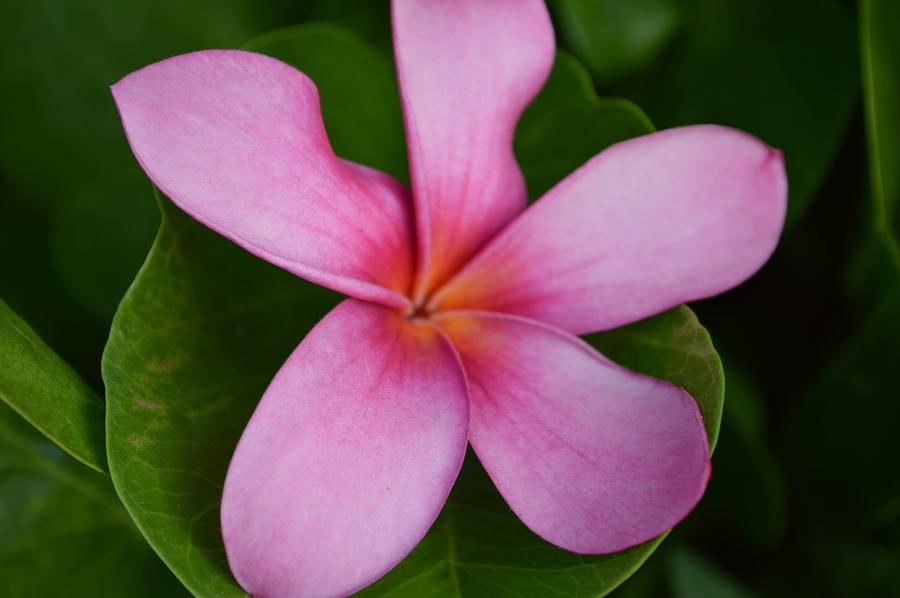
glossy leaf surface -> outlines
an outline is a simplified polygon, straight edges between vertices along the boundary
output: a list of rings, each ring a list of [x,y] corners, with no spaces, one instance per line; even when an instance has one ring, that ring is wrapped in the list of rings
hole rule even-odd
[[[219,528],[219,501],[227,465],[242,430],[261,394],[282,362],[315,321],[322,316],[336,296],[253,257],[192,220],[163,200],[164,221],[151,254],[117,312],[103,361],[103,374],[107,389],[107,438],[111,477],[126,507],[153,547],[190,590],[200,596],[244,596],[228,571]]]
[[[112,477],[127,507],[148,540],[181,580],[198,596],[244,596],[228,570],[219,529],[218,514],[222,485],[229,459],[246,422],[272,376],[311,327],[339,297],[253,257],[192,220],[163,199],[164,222],[147,262],[118,310],[103,362],[109,408],[108,433]],[[357,122],[362,129],[384,127],[378,120],[359,119],[358,113],[371,114],[376,108],[357,108],[367,101],[372,69],[389,69],[389,62],[370,46],[333,26],[314,25],[276,31],[250,43],[255,50],[305,64],[324,98],[337,100],[323,115],[338,154],[371,164],[390,156],[367,135],[342,134],[338,123]],[[352,71],[329,70],[324,55],[337,63],[369,65]],[[398,139],[402,142],[399,115],[395,113]],[[389,83],[384,86],[386,97],[396,88]],[[147,480],[153,480],[151,493],[145,492]]]
[[[0,366],[0,398],[54,442],[80,461],[100,472],[106,472],[106,459],[104,439],[104,405],[102,400],[31,328],[0,299],[0,352],[3,356]]]

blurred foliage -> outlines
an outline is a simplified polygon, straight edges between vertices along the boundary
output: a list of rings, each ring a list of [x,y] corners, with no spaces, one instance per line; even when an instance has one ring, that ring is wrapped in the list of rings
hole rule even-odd
[[[900,8],[896,0],[551,0],[559,45],[586,65],[593,82],[573,60],[568,74],[581,91],[538,101],[558,104],[562,117],[524,118],[522,135],[540,135],[540,129],[565,131],[585,159],[591,150],[584,137],[635,134],[579,128],[579,121],[609,110],[645,109],[657,127],[714,121],[743,128],[784,149],[790,176],[791,223],[773,260],[747,285],[694,307],[726,358],[726,405],[711,484],[705,500],[636,574],[611,595],[622,598],[708,596],[890,596],[900,594],[900,488],[896,474],[898,402],[892,374],[900,355]],[[119,0],[6,0],[0,4],[8,48],[0,60],[5,89],[0,112],[0,296],[99,393],[102,389],[98,365],[116,307],[145,257],[159,222],[149,185],[128,151],[107,87],[132,70],[174,54],[209,47],[237,47],[265,31],[313,20],[331,21],[351,29],[386,56],[370,65],[374,97],[392,95],[388,6],[385,1]],[[3,507],[0,511],[0,585],[10,596],[106,596],[175,595],[171,580],[130,527],[104,479],[66,456],[27,429],[5,406],[0,452]],[[558,146],[546,146],[544,156],[520,154],[534,195],[553,183]],[[396,134],[397,105],[392,99],[374,101],[357,116],[378,121]],[[368,161],[402,172],[402,139],[386,137],[373,148],[390,148]],[[84,585],[94,569],[73,564],[78,554],[92,554],[90,565],[117,572],[106,587]],[[327,71],[331,60],[311,53],[303,68]],[[305,324],[295,320],[280,333],[300,335]],[[32,543],[52,536],[54,551]],[[39,568],[29,577],[18,574],[25,564]],[[324,97],[328,113],[341,97]],[[228,457],[222,447],[207,459]],[[289,351],[287,340],[270,351]]]
[[[0,192],[4,197],[0,214],[0,237],[4,244],[4,269],[0,278],[0,294],[66,359],[78,369],[99,389],[99,359],[114,309],[147,252],[159,222],[147,181],[131,156],[107,87],[129,72],[173,54],[213,47],[237,47],[253,36],[303,16],[296,3],[283,0],[261,3],[250,0],[193,0],[189,2],[137,0],[3,0],[0,10],[8,50],[0,62],[0,74],[5,90],[0,118],[3,142],[0,146]]]
[[[677,0],[631,0],[627,2],[616,0],[549,0],[548,5],[552,9],[558,25],[557,36],[586,64],[600,87],[605,88],[650,67],[665,49],[682,25],[682,7]]]
[[[830,165],[849,121],[858,93],[858,72],[852,14],[839,0],[757,0],[753,2],[711,0],[557,0],[551,2],[559,21],[560,36],[591,69],[604,95],[617,85],[642,107],[660,129],[708,121],[744,129],[785,152],[790,184],[789,227],[805,212]]]
[[[345,27],[326,22],[315,22],[309,24],[283,28],[256,37],[244,45],[244,49],[266,54],[291,64],[305,73],[315,82],[319,91],[323,117],[333,149],[338,156],[386,171],[401,180],[408,181],[406,152],[399,93],[391,57]]]
[[[753,594],[743,589],[706,559],[690,550],[683,548],[674,554],[670,562],[670,569],[672,592],[675,598],[696,598],[702,596],[721,598],[752,598]]]
[[[643,111],[631,102],[621,98],[601,98],[597,96],[588,73],[580,63],[564,52],[558,52],[554,67],[545,86],[523,114],[515,136],[514,148],[525,178],[531,200],[536,200],[569,173],[606,147],[616,142],[652,132],[654,127]]]

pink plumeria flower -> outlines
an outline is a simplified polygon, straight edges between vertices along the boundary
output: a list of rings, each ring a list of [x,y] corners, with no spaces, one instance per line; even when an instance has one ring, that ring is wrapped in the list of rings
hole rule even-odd
[[[617,366],[575,336],[631,323],[681,303],[729,290],[759,269],[775,248],[786,211],[786,181],[780,153],[741,131],[706,125],[667,130],[617,144],[593,158],[526,210],[526,189],[511,148],[516,121],[549,74],[555,51],[551,22],[541,0],[395,0],[393,7],[394,42],[410,159],[411,191],[386,174],[335,157],[326,137],[314,83],[281,61],[244,51],[212,50],[182,55],[145,67],[112,87],[132,149],[151,180],[185,212],[268,262],[350,296],[323,319],[289,357],[267,389],[238,443],[224,487],[220,518],[228,560],[236,579],[252,595],[268,598],[341,596],[360,589],[386,573],[420,541],[438,515],[460,469],[468,441],[510,507],[537,535],[565,549],[582,553],[611,553],[650,539],[679,522],[702,497],[710,472],[708,442],[696,402],[685,390]]]

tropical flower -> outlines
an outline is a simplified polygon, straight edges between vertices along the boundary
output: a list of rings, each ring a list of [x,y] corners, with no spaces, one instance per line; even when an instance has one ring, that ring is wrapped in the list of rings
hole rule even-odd
[[[224,488],[220,520],[229,564],[240,585],[258,597],[337,596],[355,591],[383,575],[411,550],[434,522],[459,472],[468,441],[511,508],[536,534],[561,547],[581,553],[610,553],[650,539],[680,521],[700,499],[710,474],[708,442],[696,403],[684,390],[615,365],[576,336],[642,319],[680,303],[717,294],[742,282],[766,262],[778,240],[785,212],[786,182],[780,153],[739,130],[707,125],[668,130],[617,144],[590,160],[526,210],[526,188],[511,149],[515,123],[552,68],[555,46],[547,10],[540,0],[395,0],[393,7],[394,41],[410,161],[411,191],[389,175],[335,157],[325,134],[314,83],[295,69],[270,57],[242,51],[208,50],[169,58],[130,74],[112,88],[132,150],[153,182],[185,212],[268,262],[350,296],[325,317],[298,346],[270,384],[235,450]]]

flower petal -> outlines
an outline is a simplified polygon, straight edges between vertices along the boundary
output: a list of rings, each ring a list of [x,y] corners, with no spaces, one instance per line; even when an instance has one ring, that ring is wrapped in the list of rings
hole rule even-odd
[[[400,561],[426,533],[440,511],[461,466],[466,447],[467,409],[465,382],[459,362],[448,342],[431,324],[412,324],[392,310],[352,299],[341,303],[312,330],[276,375],[245,430],[231,462],[225,484],[221,513],[223,534],[231,571],[250,594],[272,598],[344,596],[372,582]]]
[[[683,519],[702,496],[709,476],[708,442],[696,403],[687,392],[672,385],[619,367],[572,335],[524,318],[486,312],[448,312],[437,319],[460,353],[470,385],[470,442],[498,489],[522,521],[542,538],[569,550],[582,553],[610,553],[655,537]]]
[[[260,54],[233,50],[209,50],[177,56],[145,67],[121,79],[112,89],[132,150],[151,180],[185,212],[258,256],[310,280],[360,298],[403,308],[412,278],[411,216],[408,194],[402,184],[383,173],[336,158],[330,147],[321,117],[317,89],[309,78],[285,63]]]
[[[419,257],[419,296],[451,275],[490,237],[525,207],[526,189],[512,150],[513,131],[521,112],[539,90],[551,68],[555,50],[552,27],[543,1],[537,0],[398,0],[393,3],[393,30],[397,68],[404,113],[418,233]]]
[[[501,311],[533,318],[579,335],[636,321],[681,303],[713,295],[732,288],[755,273],[773,253],[782,229],[786,206],[786,181],[781,153],[745,133],[720,126],[702,125],[667,130],[610,146],[556,186],[498,236],[465,270],[434,298],[435,308]]]

